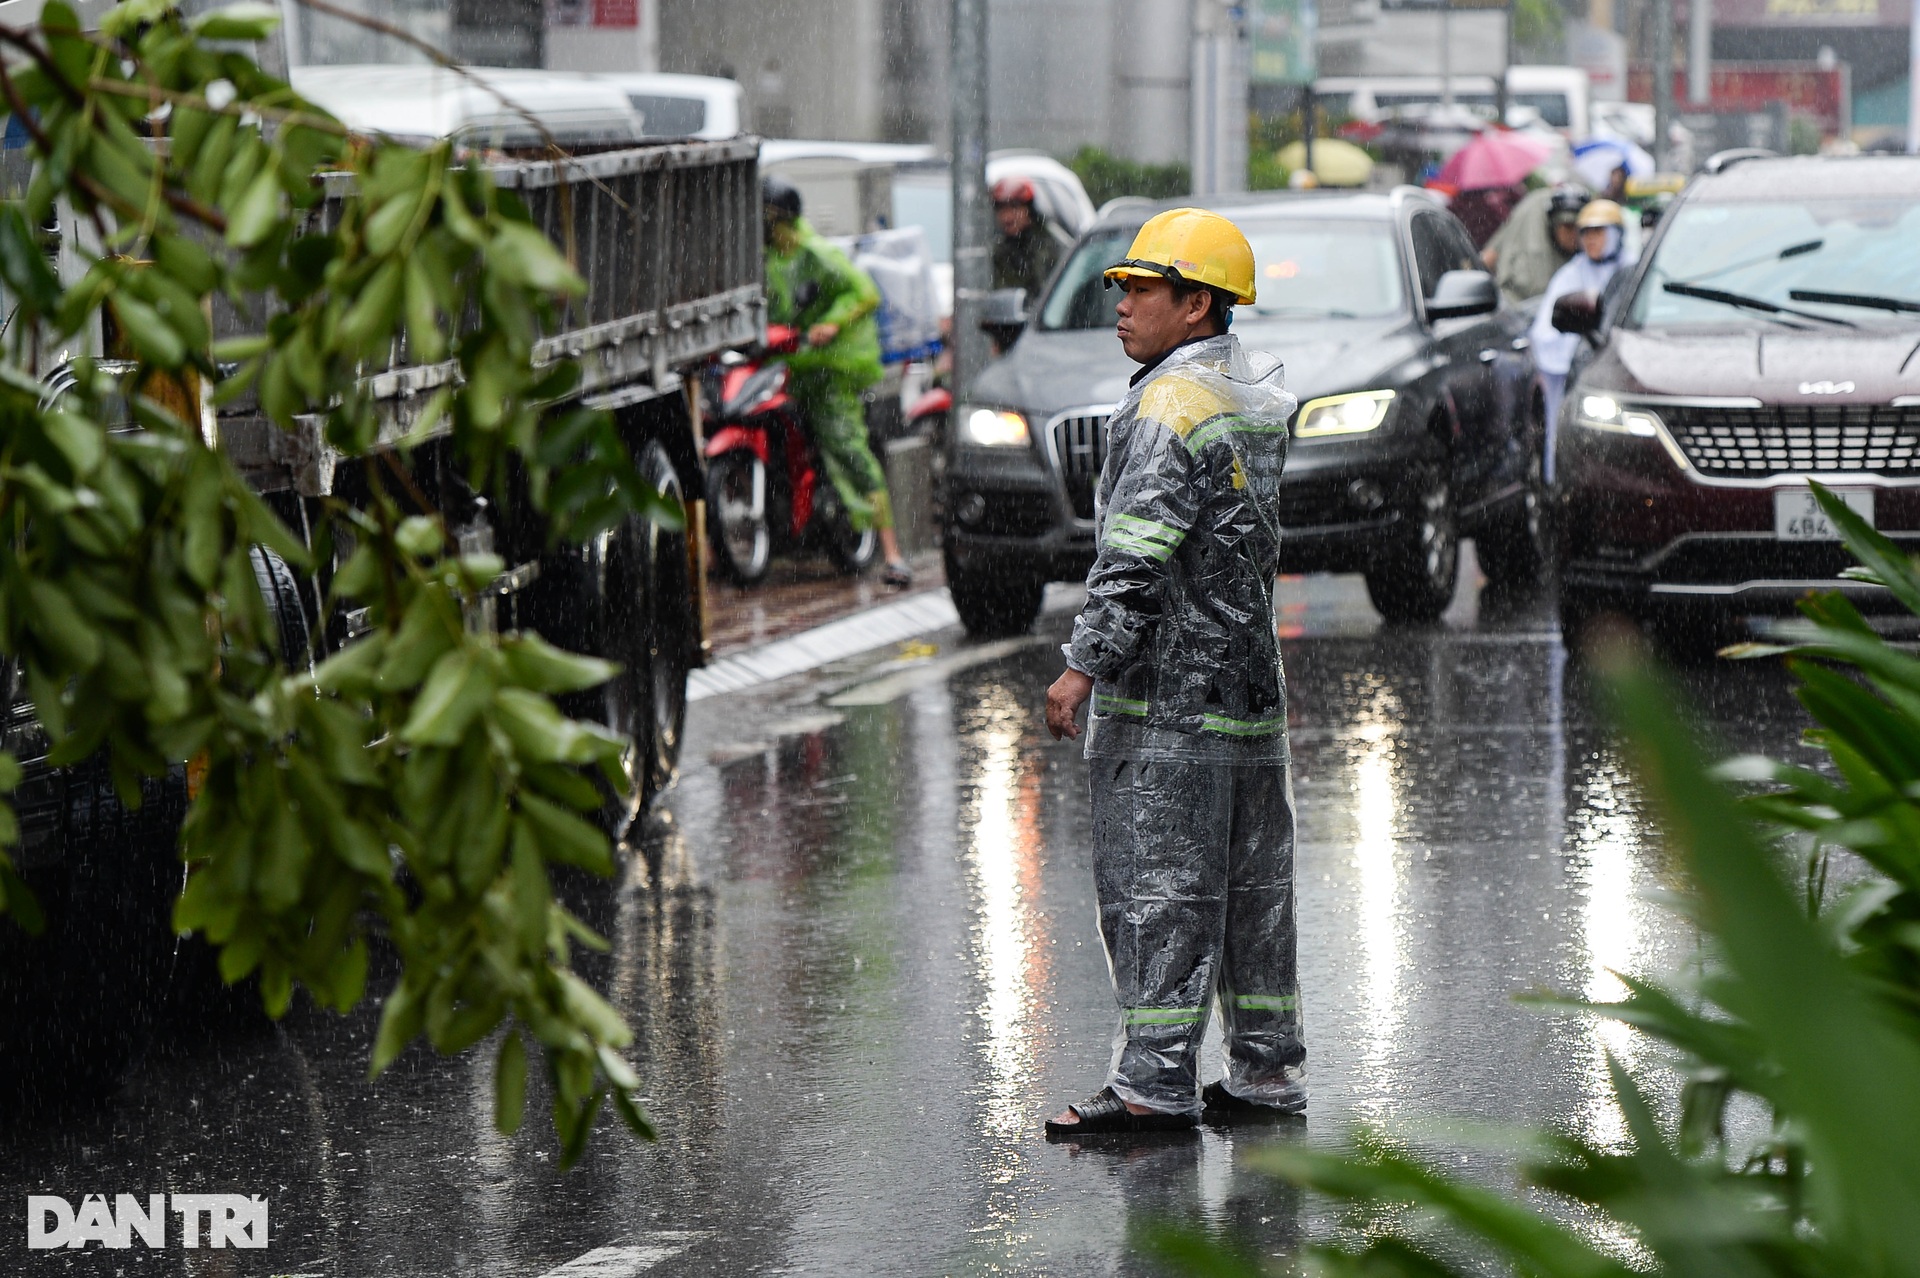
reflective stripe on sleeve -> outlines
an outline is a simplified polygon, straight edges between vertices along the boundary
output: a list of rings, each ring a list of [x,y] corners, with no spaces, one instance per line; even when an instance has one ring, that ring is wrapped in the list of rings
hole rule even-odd
[[[1150,709],[1147,701],[1130,699],[1102,693],[1094,697],[1094,710],[1099,713],[1116,714],[1135,717],[1146,717]]]
[[[1105,538],[1104,544],[1115,549],[1140,555],[1163,563],[1183,541],[1185,533],[1168,525],[1126,514],[1117,514],[1112,517]]]
[[[1196,454],[1209,444],[1234,433],[1247,434],[1264,434],[1285,433],[1288,428],[1286,422],[1253,421],[1235,415],[1224,415],[1214,419],[1188,435],[1184,441],[1190,452]]]

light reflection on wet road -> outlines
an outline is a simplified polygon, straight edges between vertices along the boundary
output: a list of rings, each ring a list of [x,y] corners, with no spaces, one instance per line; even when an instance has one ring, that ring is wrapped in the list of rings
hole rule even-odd
[[[1443,627],[1383,631],[1350,578],[1287,585],[1305,1010],[1314,1098],[1304,1123],[1126,1145],[1047,1146],[1040,1118],[1099,1086],[1114,1014],[1094,925],[1084,767],[1076,746],[1048,740],[1037,710],[1065,623],[1053,617],[1032,644],[976,664],[943,635],[944,679],[854,665],[696,706],[685,776],[618,890],[578,888],[579,909],[616,944],[591,970],[629,1016],[661,1143],[637,1148],[605,1129],[580,1170],[555,1173],[540,1120],[511,1140],[490,1132],[490,1063],[412,1055],[377,1085],[362,1080],[372,1022],[297,1011],[282,1030],[187,1035],[143,1066],[119,1096],[0,1136],[1,1259],[5,1274],[541,1275],[593,1249],[628,1247],[619,1274],[1150,1273],[1128,1240],[1156,1218],[1198,1222],[1272,1255],[1327,1225],[1326,1210],[1237,1166],[1236,1154],[1263,1139],[1335,1141],[1348,1125],[1438,1114],[1555,1123],[1607,1141],[1621,1136],[1607,1100],[1606,1055],[1652,1064],[1621,1031],[1516,1007],[1516,991],[1618,995],[1616,970],[1661,972],[1688,959],[1688,934],[1644,895],[1669,883],[1670,866],[1541,604],[1499,609],[1466,591]],[[234,1191],[271,1196],[275,1239],[270,1252],[26,1253],[18,1223],[26,1193]],[[1776,671],[1724,665],[1690,672],[1688,683],[1730,746],[1794,754],[1801,719]],[[892,697],[826,697],[883,676]]]

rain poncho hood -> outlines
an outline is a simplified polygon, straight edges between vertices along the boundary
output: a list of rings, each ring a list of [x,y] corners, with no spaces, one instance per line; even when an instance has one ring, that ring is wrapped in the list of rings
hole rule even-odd
[[[836,247],[823,241],[803,217],[793,224],[798,242],[790,252],[769,244],[765,257],[768,322],[806,329],[821,323],[836,324],[841,330],[835,340],[820,348],[805,347],[783,358],[794,371],[826,374],[848,387],[863,388],[879,381],[884,376],[876,316],[882,298],[873,280]]]
[[[1108,454],[1096,495],[1097,562],[1088,576],[1088,596],[1065,651],[1069,664],[1096,680],[1087,748],[1089,756],[1189,762],[1284,762],[1287,757],[1284,686],[1271,593],[1279,547],[1278,491],[1295,397],[1285,390],[1279,361],[1243,351],[1236,337],[1224,334],[1177,347],[1132,388],[1108,422]]]

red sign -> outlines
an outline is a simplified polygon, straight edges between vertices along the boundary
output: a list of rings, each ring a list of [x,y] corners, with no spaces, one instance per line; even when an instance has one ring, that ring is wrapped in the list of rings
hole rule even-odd
[[[1847,71],[1843,68],[1824,70],[1810,64],[1782,63],[1716,63],[1712,67],[1708,110],[1718,113],[1769,111],[1775,102],[1783,102],[1790,114],[1813,117],[1826,132],[1838,132],[1848,108]],[[1642,64],[1629,71],[1628,99],[1644,103],[1652,99],[1652,80],[1649,70]],[[1674,101],[1679,112],[1692,109],[1688,99],[1688,82],[1685,70],[1677,68],[1674,74]]]
[[[593,25],[599,27],[621,27],[630,28],[639,26],[639,0],[593,0]]]

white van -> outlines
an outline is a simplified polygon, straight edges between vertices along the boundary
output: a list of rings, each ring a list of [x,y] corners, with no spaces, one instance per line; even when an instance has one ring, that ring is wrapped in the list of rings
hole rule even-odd
[[[1590,87],[1586,71],[1572,66],[1516,65],[1506,71],[1510,123],[1522,123],[1515,108],[1525,109],[1528,119],[1536,111],[1542,123],[1574,140],[1590,136]],[[1314,96],[1323,109],[1371,122],[1382,120],[1398,109],[1442,101],[1444,83],[1439,76],[1326,77],[1315,82]],[[1490,76],[1454,76],[1452,82],[1454,101],[1491,119],[1497,108],[1496,80]]]
[[[743,91],[738,82],[728,78],[683,74],[634,72],[630,73],[593,73],[591,78],[613,84],[625,93],[631,106],[642,118],[645,136],[651,139],[688,138],[714,140],[733,138],[741,133]]]
[[[465,75],[438,66],[366,64],[293,68],[289,81],[296,92],[330,112],[354,131],[420,145],[451,136],[476,149],[502,150],[541,147],[550,139],[563,147],[632,144],[644,137],[643,119],[618,87],[575,73],[499,68],[468,68]]]

